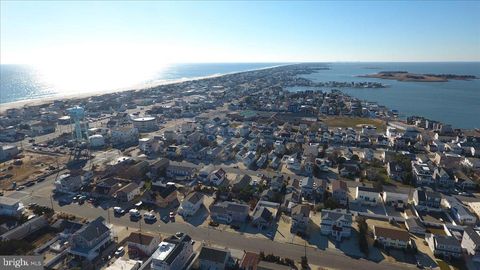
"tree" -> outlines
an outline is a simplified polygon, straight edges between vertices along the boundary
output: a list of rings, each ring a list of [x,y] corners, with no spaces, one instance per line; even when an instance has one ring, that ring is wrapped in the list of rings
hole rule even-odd
[[[338,203],[334,198],[330,197],[325,201],[324,206],[325,208],[330,209],[334,209],[339,208],[339,204]]]
[[[357,221],[359,229],[359,237],[358,239],[359,243],[359,247],[360,251],[366,255],[368,258],[369,252],[368,242],[367,238],[368,230],[368,226],[364,217],[359,217]]]

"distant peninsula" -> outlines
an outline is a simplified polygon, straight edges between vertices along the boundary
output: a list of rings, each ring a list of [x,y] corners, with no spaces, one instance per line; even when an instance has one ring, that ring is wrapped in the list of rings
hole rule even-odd
[[[361,75],[357,77],[374,78],[386,79],[393,80],[401,81],[420,82],[447,82],[450,80],[468,80],[477,79],[477,77],[472,75],[466,75],[444,74],[420,74],[410,73],[406,71],[383,71],[375,74]]]

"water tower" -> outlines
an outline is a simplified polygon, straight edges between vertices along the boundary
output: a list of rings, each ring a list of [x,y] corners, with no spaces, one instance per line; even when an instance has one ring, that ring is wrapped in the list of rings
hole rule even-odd
[[[76,107],[68,108],[67,110],[74,128],[72,131],[73,148],[72,149],[70,159],[73,157],[73,160],[68,161],[70,165],[78,164],[82,159],[82,157],[89,157],[88,144],[88,124],[84,121],[85,117],[85,112],[84,108],[79,106],[74,106]]]
[[[73,140],[77,143],[80,143],[88,138],[88,133],[87,124],[83,121],[85,117],[85,112],[84,108],[79,106],[76,106],[71,108],[67,109],[67,111],[74,125],[74,129],[72,133]]]

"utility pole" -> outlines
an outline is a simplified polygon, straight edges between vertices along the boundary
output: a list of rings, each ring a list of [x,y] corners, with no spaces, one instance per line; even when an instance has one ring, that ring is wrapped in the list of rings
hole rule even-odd
[[[53,197],[53,195],[50,195],[50,201],[52,210],[54,210]]]

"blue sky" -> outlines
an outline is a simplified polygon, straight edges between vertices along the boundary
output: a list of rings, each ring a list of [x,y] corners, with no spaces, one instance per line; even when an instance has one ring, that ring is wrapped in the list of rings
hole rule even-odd
[[[320,61],[480,61],[480,1],[424,1],[375,1],[367,2],[291,1],[231,2],[223,1],[167,2],[139,1],[105,2],[35,1],[29,2],[1,1],[1,63],[25,63],[74,61],[110,61],[120,59],[127,63],[145,63],[149,61],[180,62],[281,62]]]

